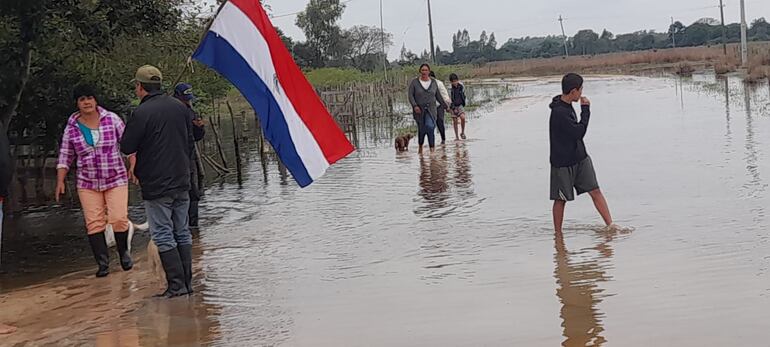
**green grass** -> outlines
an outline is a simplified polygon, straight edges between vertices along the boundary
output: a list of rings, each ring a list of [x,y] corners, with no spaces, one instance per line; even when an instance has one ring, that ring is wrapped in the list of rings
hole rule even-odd
[[[363,72],[359,70],[350,68],[323,68],[305,71],[305,75],[313,86],[318,87],[329,87],[342,86],[352,83],[382,82],[384,78],[382,71],[370,72]],[[467,78],[470,70],[469,66],[463,65],[456,66],[434,66],[433,70],[441,81],[448,81],[450,73],[455,73],[459,75],[461,79]],[[389,79],[401,82],[417,76],[418,74],[419,66],[403,66],[388,71]]]
[[[356,69],[342,68],[320,68],[322,69],[317,69],[306,71],[305,74],[309,81],[316,87],[324,87],[339,86],[351,83],[360,82],[372,82],[382,80],[382,75],[376,75],[372,73],[367,73]]]

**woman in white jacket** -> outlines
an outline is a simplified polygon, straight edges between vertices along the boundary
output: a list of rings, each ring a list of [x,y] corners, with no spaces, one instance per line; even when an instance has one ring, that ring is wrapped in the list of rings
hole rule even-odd
[[[441,145],[445,144],[446,137],[445,132],[445,122],[444,117],[447,110],[441,105],[439,104],[437,114],[437,126],[440,134],[441,140]],[[443,82],[437,79],[435,74],[432,70],[429,75],[436,80],[438,87],[440,93],[446,104],[447,105],[451,105],[451,100],[447,89]]]

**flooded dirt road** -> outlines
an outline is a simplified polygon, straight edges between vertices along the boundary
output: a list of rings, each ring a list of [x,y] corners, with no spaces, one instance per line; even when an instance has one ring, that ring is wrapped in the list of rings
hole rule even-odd
[[[553,236],[548,197],[548,101],[560,89],[556,80],[518,81],[514,97],[471,118],[467,142],[449,142],[432,157],[419,158],[413,144],[409,153],[395,154],[389,139],[370,142],[308,189],[298,190],[289,177],[271,167],[265,180],[261,166],[252,164],[243,185],[225,184],[209,189],[202,207],[205,224],[195,245],[196,294],[193,298],[166,301],[149,298],[158,288],[142,256],[135,271],[121,274],[115,266],[107,279],[91,279],[91,268],[32,287],[13,289],[0,294],[0,321],[19,326],[15,335],[0,337],[0,346],[74,345],[79,346],[677,346],[763,346],[770,343],[770,244],[768,240],[768,180],[770,176],[770,91],[767,86],[745,87],[739,80],[699,76],[689,79],[629,77],[589,77],[584,91],[593,101],[593,113],[586,143],[617,223],[630,228],[621,232],[602,232],[600,219],[587,196],[567,205],[564,238]]]

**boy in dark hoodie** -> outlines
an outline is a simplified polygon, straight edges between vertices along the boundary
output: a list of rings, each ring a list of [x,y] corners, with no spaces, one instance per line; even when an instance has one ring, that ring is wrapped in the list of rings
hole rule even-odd
[[[466,105],[466,98],[464,86],[460,81],[458,76],[453,72],[450,76],[450,81],[452,86],[451,93],[451,110],[455,135],[457,140],[461,139],[466,139],[465,131],[466,117],[464,109]],[[461,131],[458,136],[458,124],[461,124]]]
[[[550,105],[551,110],[550,121],[550,146],[551,180],[550,198],[554,201],[553,208],[553,215],[555,231],[561,235],[565,208],[567,201],[573,201],[575,189],[578,194],[589,193],[597,210],[608,227],[613,226],[612,220],[608,205],[599,187],[591,159],[587,153],[583,139],[586,134],[590,118],[590,101],[582,95],[583,89],[583,78],[579,75],[571,73],[564,76],[562,80],[562,94],[555,97]],[[572,104],[580,101],[582,113],[579,122]]]

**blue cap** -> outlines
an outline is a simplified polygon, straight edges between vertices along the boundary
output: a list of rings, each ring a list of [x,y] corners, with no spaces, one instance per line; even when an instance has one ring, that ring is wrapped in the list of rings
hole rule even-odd
[[[175,86],[174,96],[182,100],[189,101],[194,100],[195,98],[191,85],[187,83],[180,83]]]

